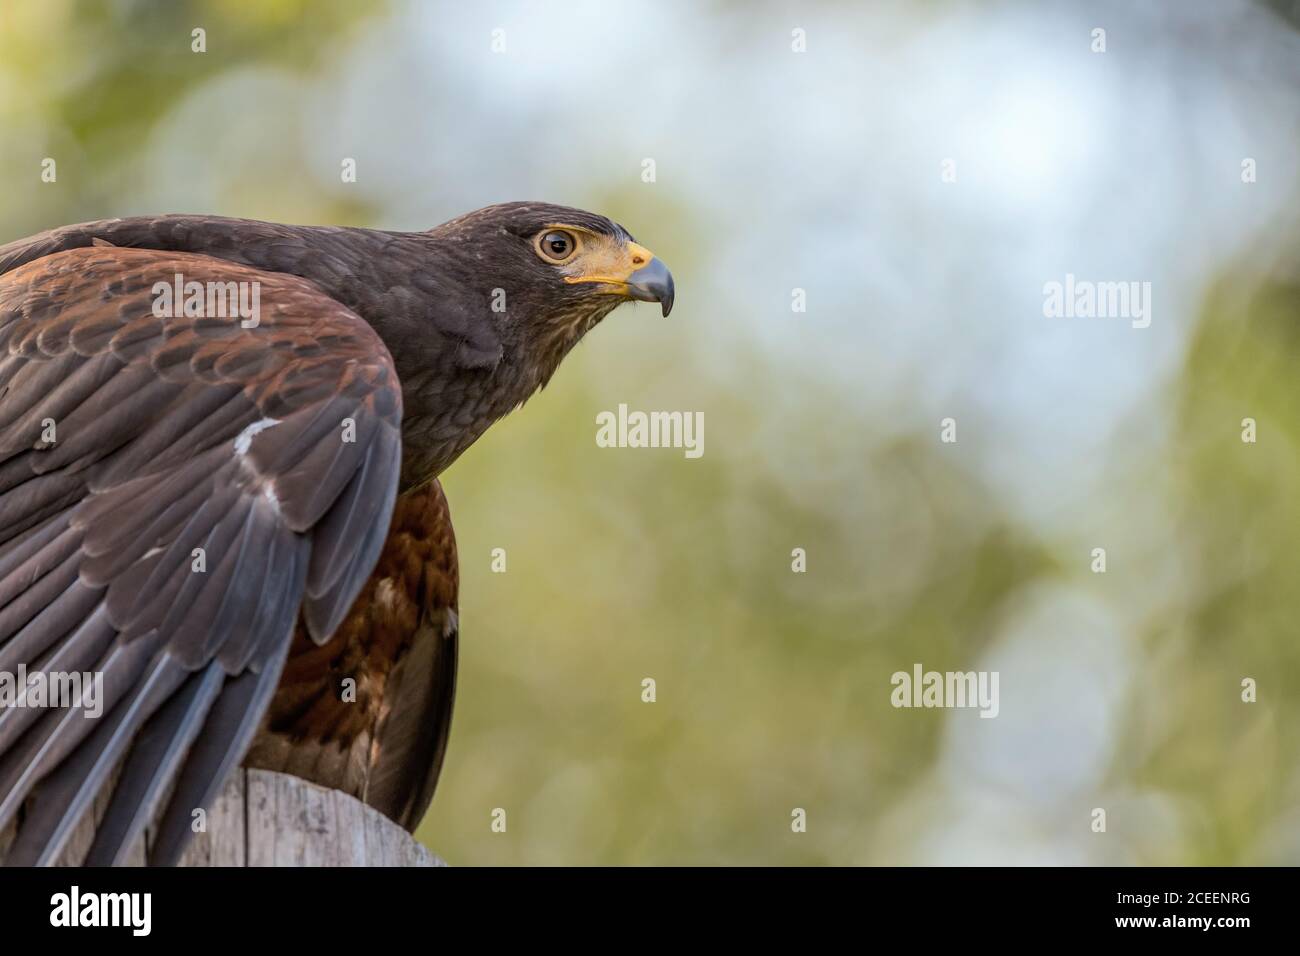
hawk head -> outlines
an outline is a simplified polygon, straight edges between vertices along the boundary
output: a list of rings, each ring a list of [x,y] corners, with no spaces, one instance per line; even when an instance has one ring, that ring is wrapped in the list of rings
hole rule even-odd
[[[606,217],[573,208],[537,202],[512,202],[485,207],[452,220],[430,231],[444,259],[444,268],[453,271],[470,293],[485,302],[505,340],[525,331],[536,347],[539,337],[570,345],[618,305],[629,300],[658,302],[667,317],[674,302],[674,281],[668,269],[651,251],[637,243],[626,229]]]

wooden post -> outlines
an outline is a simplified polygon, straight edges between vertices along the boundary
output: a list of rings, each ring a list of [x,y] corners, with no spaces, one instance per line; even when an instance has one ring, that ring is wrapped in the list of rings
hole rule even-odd
[[[185,866],[446,866],[445,862],[416,841],[406,830],[374,809],[341,792],[324,788],[296,777],[264,770],[239,768],[208,814],[208,832],[195,835],[181,862]]]
[[[206,815],[206,831],[195,834],[182,859],[181,866],[446,866],[445,862],[417,842],[404,829],[374,809],[349,796],[288,775],[240,767]],[[75,866],[87,854],[93,838],[93,822],[87,819],[72,837],[60,863]],[[146,856],[142,840],[131,856],[131,865],[142,865]],[[108,806],[105,796],[94,807],[94,818],[100,818]],[[8,844],[11,834],[0,834],[0,857]]]

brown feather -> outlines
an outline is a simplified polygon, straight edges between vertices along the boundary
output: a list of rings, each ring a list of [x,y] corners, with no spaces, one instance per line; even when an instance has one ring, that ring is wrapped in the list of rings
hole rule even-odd
[[[174,862],[185,844],[191,808],[206,805],[263,727],[249,759],[356,794],[411,829],[428,806],[445,751],[454,691],[458,631],[456,549],[445,498],[435,478],[488,428],[548,382],[568,350],[626,296],[602,294],[608,266],[575,261],[589,278],[573,279],[534,252],[533,239],[560,222],[625,251],[632,237],[605,217],[542,203],[510,203],[479,210],[424,233],[299,226],[202,216],[145,217],[82,223],[0,246],[0,662],[37,669],[66,664],[112,672],[106,718],[93,730],[69,711],[0,713],[0,831],[31,792],[38,794],[10,855],[19,862],[55,860],[81,814],[106,788],[117,787],[90,859],[120,862],[165,793],[153,859]],[[181,274],[187,282],[259,285],[261,324],[156,311],[155,287]],[[355,701],[341,694],[346,679],[356,681]],[[190,566],[197,547],[207,566]]]
[[[449,510],[439,482],[435,480],[397,497],[385,544],[374,570],[332,639],[319,646],[311,641],[304,623],[299,623],[282,677],[260,732],[245,762],[248,766],[288,772],[361,798],[410,830],[417,825],[431,799],[447,741],[454,691],[457,633],[458,563]]]
[[[174,800],[206,801],[245,751],[271,693],[305,598],[319,639],[325,639],[362,585],[379,550],[400,466],[400,394],[390,355],[376,334],[359,317],[306,281],[193,254],[93,246],[47,255],[0,275],[0,338],[9,349],[0,378],[0,413],[16,410],[4,435],[0,521],[0,571],[0,655],[30,670],[104,670],[109,693],[98,728],[72,711],[6,710],[0,717],[0,829],[41,782],[38,812],[27,815],[9,862],[52,860],[145,725],[165,759],[141,759],[130,766],[167,779],[122,779],[128,792],[158,794],[177,778]],[[153,287],[179,273],[197,282],[257,282],[262,292],[260,325],[245,329],[237,320],[155,316]],[[329,581],[312,579],[309,551],[322,529],[337,538],[339,526],[349,535],[350,560],[332,569]],[[201,709],[166,705],[199,672],[224,675]],[[157,846],[169,854],[184,842],[191,807],[173,805],[165,812]],[[277,465],[276,427],[300,436],[295,460]],[[139,815],[121,818],[113,833],[133,840]],[[41,422],[56,410],[57,439],[46,440]],[[357,442],[341,439],[343,419],[356,422]],[[201,574],[191,566],[195,545],[208,554]],[[269,426],[236,442],[233,437],[259,421]],[[197,740],[188,756],[171,742]],[[357,514],[379,518],[360,528]]]

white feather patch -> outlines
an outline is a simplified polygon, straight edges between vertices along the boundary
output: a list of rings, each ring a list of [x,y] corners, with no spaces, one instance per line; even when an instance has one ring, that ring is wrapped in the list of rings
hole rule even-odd
[[[246,455],[251,445],[252,439],[261,432],[280,423],[278,419],[264,418],[245,427],[234,440],[234,447],[236,454],[241,456]]]

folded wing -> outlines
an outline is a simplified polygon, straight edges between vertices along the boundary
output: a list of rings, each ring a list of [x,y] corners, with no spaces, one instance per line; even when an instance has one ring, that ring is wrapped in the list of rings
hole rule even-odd
[[[103,676],[102,716],[90,717],[85,706],[30,706],[21,698],[0,710],[0,831],[29,805],[6,864],[52,863],[93,800],[111,785],[115,791],[87,862],[118,862],[158,810],[162,814],[150,861],[173,862],[183,849],[196,810],[208,803],[246,750],[273,693],[300,610],[312,639],[323,643],[343,619],[382,549],[400,473],[401,393],[390,355],[366,322],[305,280],[199,255],[97,246],[49,254],[0,275],[0,670],[44,677],[87,671]],[[260,304],[255,324],[212,308],[233,290]],[[181,289],[204,289],[203,306],[163,298],[180,276]]]

